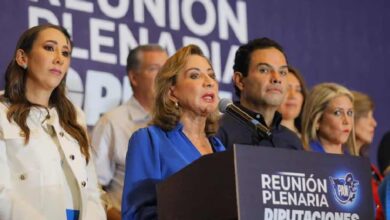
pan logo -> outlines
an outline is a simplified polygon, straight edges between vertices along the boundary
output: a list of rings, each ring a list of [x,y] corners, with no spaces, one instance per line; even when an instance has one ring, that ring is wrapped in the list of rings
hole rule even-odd
[[[339,203],[344,205],[352,203],[356,197],[357,189],[358,191],[357,185],[359,185],[359,181],[358,181],[353,177],[352,173],[347,173],[345,176],[341,177],[329,177],[335,197],[335,198]]]

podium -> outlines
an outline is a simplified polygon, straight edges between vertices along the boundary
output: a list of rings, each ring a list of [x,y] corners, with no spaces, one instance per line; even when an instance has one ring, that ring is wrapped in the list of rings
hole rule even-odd
[[[248,220],[257,219],[261,220],[306,219],[374,219],[374,207],[371,186],[370,165],[368,159],[350,156],[298,151],[265,147],[241,145],[235,145],[233,150],[204,156],[157,185],[157,193],[158,215],[160,220],[177,220],[233,219]]]

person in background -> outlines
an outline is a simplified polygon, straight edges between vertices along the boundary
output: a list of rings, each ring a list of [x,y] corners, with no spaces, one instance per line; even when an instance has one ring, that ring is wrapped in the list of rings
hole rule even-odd
[[[133,93],[132,97],[125,103],[108,112],[102,116],[95,126],[92,135],[92,145],[94,152],[99,183],[103,186],[112,205],[108,211],[108,219],[120,219],[121,202],[122,196],[125,168],[125,160],[128,142],[134,131],[146,126],[150,119],[149,113],[154,101],[154,81],[157,74],[168,57],[166,52],[160,45],[141,45],[130,51],[128,56],[126,70]]]
[[[152,109],[152,120],[150,125],[135,132],[129,141],[126,159],[125,178],[122,202],[122,216],[123,220],[157,219],[155,184],[172,175],[203,155],[221,151],[225,149],[219,140],[213,136],[216,132],[219,114],[217,109],[218,101],[218,83],[213,69],[209,61],[203,54],[199,47],[192,45],[179,49],[173,56],[168,59],[156,77],[155,84],[156,100]]]
[[[372,99],[367,95],[363,93],[355,91],[351,91],[354,97],[354,120],[356,139],[356,147],[354,151],[356,157],[357,156],[368,157],[367,153],[368,153],[369,146],[373,140],[375,130],[377,123],[374,117],[373,110],[374,112],[374,103]],[[373,193],[374,200],[376,207],[376,220],[380,220],[384,219],[383,208],[381,204],[380,199],[378,193],[378,188],[383,178],[381,174],[377,168],[371,163],[371,173],[372,175],[371,182]]]
[[[307,88],[303,78],[299,71],[293,67],[289,66],[288,70],[287,79],[287,93],[285,98],[278,111],[282,114],[282,119],[281,124],[286,127],[293,131],[300,137],[301,135],[301,111],[303,107],[307,93]]]
[[[47,24],[30,28],[22,34],[17,43],[14,55],[5,73],[5,92],[0,98],[0,219],[15,220],[45,219],[72,220],[92,220],[107,219],[101,198],[101,191],[98,185],[94,166],[89,147],[84,116],[81,110],[75,107],[67,97],[65,84],[67,72],[70,64],[73,45],[66,30],[59,26]]]
[[[375,130],[377,123],[374,117],[374,104],[372,99],[367,95],[363,93],[356,91],[352,91],[354,98],[354,113],[356,141],[356,154],[362,156],[367,156],[369,146],[372,142],[374,137]]]
[[[351,154],[355,148],[355,142],[353,101],[354,99],[352,93],[345,87],[335,83],[322,83],[315,86],[310,92],[307,98],[303,109],[302,118],[302,140],[305,150],[324,153],[343,154]]]
[[[390,175],[386,175],[379,187],[379,194],[385,218],[383,219],[390,220]]]
[[[378,160],[378,165],[382,175],[386,176],[389,172],[390,174],[390,131],[388,131],[388,132],[384,134],[381,140],[378,148],[378,152],[377,156]]]
[[[240,100],[234,104],[244,112],[248,114],[272,133],[271,137],[264,137],[253,129],[239,121],[229,114],[224,114],[220,121],[220,127],[218,131],[217,136],[228,149],[232,149],[234,144],[258,145],[262,146],[282,148],[298,150],[302,149],[302,145],[296,134],[282,125],[281,124],[282,116],[277,110],[285,97],[287,88],[287,80],[288,68],[286,56],[281,46],[276,42],[268,38],[260,38],[251,41],[244,45],[240,46],[236,53],[233,69],[234,70],[233,81],[236,94]]]

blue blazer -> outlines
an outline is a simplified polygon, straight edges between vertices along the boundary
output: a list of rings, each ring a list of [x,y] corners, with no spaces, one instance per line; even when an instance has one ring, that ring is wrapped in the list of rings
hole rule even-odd
[[[170,131],[163,131],[160,127],[152,125],[137,131],[132,135],[128,145],[128,150],[126,158],[126,162],[124,188],[122,198],[122,220],[149,219],[156,219],[157,215],[156,192],[155,185],[183,168],[195,160],[202,156],[200,153],[183,132],[183,125],[179,123],[175,128]],[[224,151],[226,149],[216,137],[210,137],[209,140],[213,148],[214,152]]]

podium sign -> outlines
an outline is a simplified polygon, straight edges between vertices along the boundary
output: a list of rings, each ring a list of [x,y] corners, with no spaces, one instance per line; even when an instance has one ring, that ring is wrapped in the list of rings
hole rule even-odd
[[[158,185],[158,210],[160,219],[231,219],[250,220],[254,219],[265,220],[302,220],[306,219],[331,220],[341,220],[374,219],[374,209],[371,186],[369,161],[367,159],[350,156],[298,151],[265,147],[237,145],[234,150],[205,156],[196,161]]]
[[[238,198],[239,219],[289,220],[308,219],[326,220],[331,219],[353,220],[362,219],[374,219],[374,209],[371,186],[370,165],[367,159],[350,156],[339,155],[311,152],[289,151],[281,149],[241,146],[236,146],[235,151],[235,163]]]

